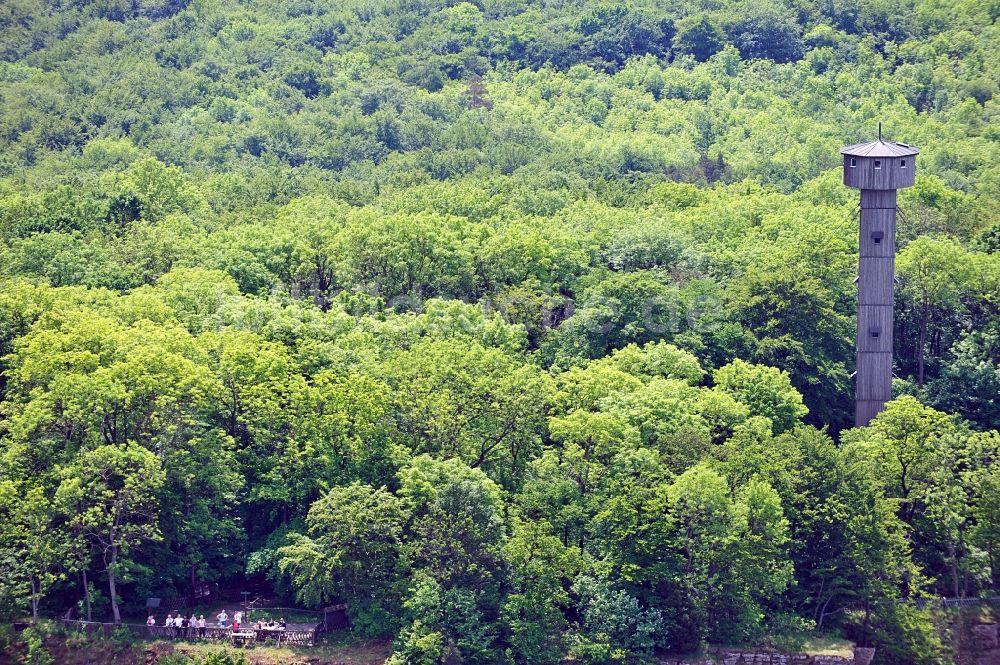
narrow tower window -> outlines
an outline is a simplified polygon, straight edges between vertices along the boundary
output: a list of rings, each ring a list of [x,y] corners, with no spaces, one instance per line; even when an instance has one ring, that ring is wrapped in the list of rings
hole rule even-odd
[[[874,231],[870,234],[874,244],[880,245],[884,236],[884,231]]]
[[[872,338],[879,338],[881,331],[881,327],[878,325],[872,325],[869,329],[870,334]]]
[[[903,158],[900,162],[900,168],[904,169],[907,168],[906,160],[904,159]]]
[[[856,158],[851,158],[850,161],[850,168],[856,168],[857,162]]]
[[[874,163],[874,169],[879,170],[881,169],[881,160],[875,160]]]

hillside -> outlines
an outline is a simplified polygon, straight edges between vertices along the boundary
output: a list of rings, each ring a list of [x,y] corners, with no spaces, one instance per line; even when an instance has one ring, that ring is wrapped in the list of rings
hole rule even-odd
[[[839,636],[878,647],[876,663],[938,663],[945,649],[930,614],[909,598],[976,595],[1000,587],[1000,101],[1000,2],[930,0],[481,1],[6,0],[0,11],[0,562],[0,619],[75,611],[110,620],[141,615],[147,597],[188,599],[199,582],[232,591],[252,584],[310,608],[345,601],[356,637],[394,639],[393,663],[638,662],[655,651],[692,652],[704,644],[767,644],[782,635]],[[852,428],[859,192],[842,184],[840,147],[874,138],[880,121],[888,138],[919,146],[915,186],[899,192],[893,403],[869,427]]]

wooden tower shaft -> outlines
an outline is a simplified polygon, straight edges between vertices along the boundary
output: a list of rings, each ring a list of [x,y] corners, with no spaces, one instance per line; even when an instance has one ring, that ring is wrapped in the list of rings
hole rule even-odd
[[[915,185],[916,158],[920,151],[909,144],[883,141],[880,122],[878,141],[842,147],[844,184],[861,190],[856,348],[855,419],[858,427],[867,426],[891,398],[893,335],[893,303],[896,232],[897,190]]]
[[[893,299],[897,193],[895,189],[862,189],[860,219],[857,328],[857,364],[855,413],[857,426],[865,426],[880,412],[891,398],[893,334]]]

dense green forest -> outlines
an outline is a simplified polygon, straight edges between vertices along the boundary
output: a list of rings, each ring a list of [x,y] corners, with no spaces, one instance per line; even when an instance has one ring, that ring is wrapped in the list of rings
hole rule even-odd
[[[788,632],[826,632],[877,646],[880,663],[934,663],[947,658],[933,620],[914,598],[981,594],[1000,587],[1000,44],[998,0],[481,0],[3,0],[0,17],[0,619],[65,612],[116,620],[141,612],[146,597],[187,597],[202,580],[226,587],[265,580],[284,597],[312,607],[345,601],[355,635],[394,638],[393,663],[639,662],[658,649],[684,653],[704,643],[750,643]],[[920,146],[916,186],[900,192],[895,326],[897,398],[868,428],[851,429],[858,192],[842,186],[839,147],[872,138],[880,120],[890,137]]]

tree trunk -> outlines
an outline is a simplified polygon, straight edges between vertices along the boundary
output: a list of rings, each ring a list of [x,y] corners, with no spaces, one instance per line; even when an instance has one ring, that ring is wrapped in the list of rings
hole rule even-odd
[[[948,543],[948,549],[953,589],[953,597],[961,597],[960,584],[959,585],[958,559],[956,549],[954,543]]]
[[[321,261],[317,260],[316,264],[318,300],[318,305],[322,312],[326,312],[330,310],[329,292],[332,279],[328,278],[327,273]]]
[[[826,611],[829,604],[834,598],[836,594],[831,594],[827,599],[822,605],[819,616],[819,620],[817,623],[817,630],[822,631],[825,622],[825,618],[827,614]]]
[[[86,619],[88,622],[92,621],[91,600],[89,589],[89,582],[88,582],[86,566],[82,567],[82,578],[84,590],[85,613]]]
[[[814,608],[813,615],[813,620],[816,621],[822,604],[821,601],[823,595],[825,591],[826,583],[827,581],[825,575],[822,581],[821,586],[819,591],[816,596],[816,604]]]
[[[865,646],[869,646],[868,637],[868,632],[871,613],[870,603],[865,600],[864,607],[864,617],[862,625],[861,637],[861,644]]]
[[[33,625],[38,623],[38,606],[39,602],[38,595],[38,587],[35,576],[33,574],[29,576],[31,591],[32,617],[32,623]]]
[[[115,573],[117,558],[117,552],[116,548],[112,548],[111,557],[111,563],[107,568],[111,604],[113,616],[113,621],[116,625],[121,623],[121,618],[119,609],[116,598],[116,573]]]
[[[925,380],[925,349],[928,319],[929,315],[929,304],[926,294],[923,299],[919,331],[918,354],[918,386],[923,388]]]
[[[961,597],[968,597],[969,592],[968,589],[968,575],[969,571],[967,566],[964,566],[961,575]],[[960,526],[958,531],[959,535],[958,541],[959,551],[964,553],[968,552],[965,541],[964,528]]]
[[[193,607],[197,604],[196,591],[196,566],[193,560],[190,565],[190,574],[191,594],[190,598],[192,607]]]

